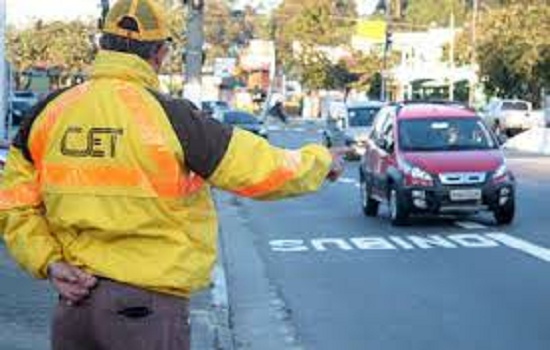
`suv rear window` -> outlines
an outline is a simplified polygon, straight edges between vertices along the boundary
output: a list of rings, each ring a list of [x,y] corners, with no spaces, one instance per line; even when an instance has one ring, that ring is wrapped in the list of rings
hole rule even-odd
[[[502,110],[511,110],[528,111],[529,107],[527,103],[518,101],[519,102],[503,102],[502,106]]]
[[[432,118],[428,119],[421,119],[401,120],[399,123],[399,146],[402,151],[454,151],[483,150],[494,149],[498,147],[493,137],[487,128],[479,118]]]

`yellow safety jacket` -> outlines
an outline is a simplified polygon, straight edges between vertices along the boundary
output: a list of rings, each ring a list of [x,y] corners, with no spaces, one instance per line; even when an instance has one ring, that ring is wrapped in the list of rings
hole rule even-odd
[[[250,198],[269,200],[298,195],[318,190],[329,170],[331,157],[327,149],[318,145],[310,145],[296,151],[273,147],[263,139],[241,129],[229,127],[203,115],[189,102],[165,96],[158,92],[159,81],[148,63],[133,55],[102,50],[97,57],[90,81],[67,90],[54,93],[35,107],[23,124],[11,147],[0,188],[0,231],[9,250],[21,266],[38,278],[45,278],[47,265],[53,261],[63,260],[96,275],[145,288],[185,297],[208,284],[211,269],[216,257],[217,218],[210,192],[210,185]]]

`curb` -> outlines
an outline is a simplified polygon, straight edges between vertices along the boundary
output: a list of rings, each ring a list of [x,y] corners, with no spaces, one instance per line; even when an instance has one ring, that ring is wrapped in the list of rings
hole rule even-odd
[[[191,350],[234,350],[233,337],[231,330],[228,292],[224,265],[225,259],[220,237],[218,239],[218,252],[217,261],[212,273],[212,279],[211,288],[192,297],[191,302]],[[221,228],[218,233],[221,237]]]

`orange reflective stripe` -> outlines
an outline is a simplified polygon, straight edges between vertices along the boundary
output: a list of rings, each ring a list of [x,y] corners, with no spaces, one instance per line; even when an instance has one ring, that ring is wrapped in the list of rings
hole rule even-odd
[[[137,126],[139,130],[145,146],[148,150],[148,154],[157,167],[157,174],[149,174],[148,180],[155,190],[158,195],[165,197],[177,197],[186,194],[193,193],[201,189],[204,184],[204,180],[194,174],[184,175],[180,164],[169,148],[164,134],[159,130],[157,125],[151,120],[150,113],[143,107],[147,105],[137,91],[132,87],[126,84],[121,84],[118,89],[121,99],[132,112]]]
[[[64,93],[62,98],[55,101],[52,105],[47,107],[45,113],[47,113],[39,125],[37,125],[36,131],[32,133],[30,143],[30,150],[37,169],[40,169],[44,154],[49,143],[49,135],[60,116],[64,112],[68,106],[72,104],[80,98],[88,91],[89,84],[82,84]]]
[[[50,185],[77,187],[111,187],[115,186],[122,187],[138,187],[144,190],[149,190],[151,194],[164,195],[166,196],[171,193],[176,192],[180,195],[193,193],[199,190],[203,186],[204,182],[201,178],[193,174],[185,178],[179,185],[177,192],[172,189],[172,183],[165,183],[158,181],[152,184],[149,176],[141,170],[133,168],[113,165],[89,166],[74,166],[62,164],[44,163],[43,166],[42,178],[43,183]]]
[[[130,168],[110,165],[80,166],[61,164],[44,163],[41,178],[44,183],[49,185],[70,186],[82,187],[99,186],[138,186],[140,187],[147,186],[147,178],[138,170]]]
[[[287,181],[291,179],[295,176],[295,172],[287,168],[279,168],[268,176],[266,179],[256,184],[243,188],[239,189],[233,192],[239,195],[249,197],[258,197],[272,192],[278,189],[284,185]]]
[[[38,187],[35,183],[25,183],[23,184],[17,185],[13,188],[10,189],[0,190],[0,210],[5,210],[21,206],[30,206],[39,204],[41,202],[41,198],[40,193]]]
[[[257,197],[268,194],[284,186],[286,182],[294,178],[298,172],[302,161],[302,156],[299,151],[287,150],[282,150],[282,154],[281,154],[283,165],[272,173],[264,180],[256,184],[233,191],[237,194],[248,197]]]

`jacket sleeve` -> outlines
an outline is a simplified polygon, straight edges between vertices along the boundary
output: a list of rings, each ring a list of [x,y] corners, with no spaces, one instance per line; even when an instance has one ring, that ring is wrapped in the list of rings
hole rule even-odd
[[[266,140],[251,133],[238,128],[232,128],[204,115],[186,101],[155,94],[165,111],[182,146],[187,167],[216,187],[244,196],[256,199],[267,200],[295,196],[315,191],[321,186],[330,169],[332,158],[328,150],[321,145],[310,145],[297,150],[288,150],[272,146]]]
[[[48,263],[62,259],[59,245],[50,233],[47,222],[44,216],[44,210],[40,193],[37,174],[32,163],[27,160],[20,149],[12,146],[10,150],[0,187],[0,232],[10,253],[20,265],[35,277],[40,278],[46,278]]]
[[[51,94],[46,98],[35,105],[24,119],[9,151],[7,160],[2,179],[0,181],[0,235],[5,242],[10,253],[21,266],[36,278],[46,278],[48,264],[62,259],[61,249],[58,243],[50,233],[40,190],[38,173],[34,165],[28,146],[28,139],[33,123],[50,102],[67,89],[62,89]]]
[[[332,159],[327,149],[319,145],[309,145],[297,150],[289,150],[272,146],[264,139],[246,131],[235,129],[225,154],[212,176],[208,179],[214,186],[231,191],[239,195],[260,200],[270,200],[301,195],[318,190],[324,181],[329,171]]]

